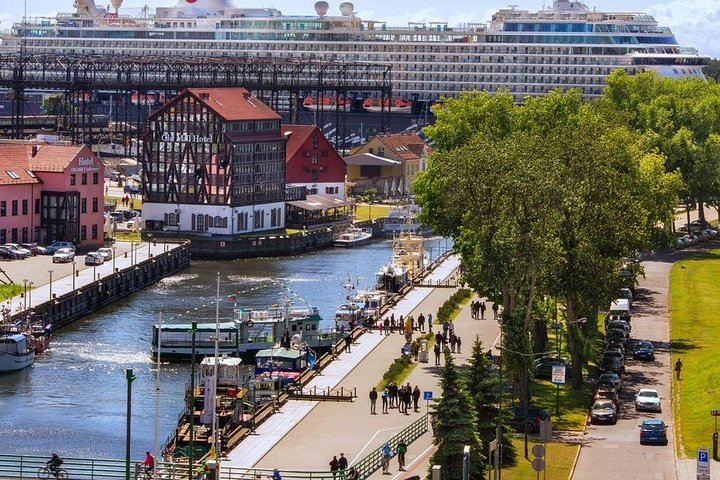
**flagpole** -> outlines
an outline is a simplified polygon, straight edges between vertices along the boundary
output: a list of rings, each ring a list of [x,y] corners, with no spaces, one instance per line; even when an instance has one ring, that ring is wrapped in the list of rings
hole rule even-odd
[[[159,427],[160,405],[160,378],[161,354],[162,310],[159,313],[158,333],[157,342],[157,360],[155,386],[155,408],[154,431],[154,448],[155,463],[157,463],[159,456]],[[154,470],[152,475],[155,475],[156,470]]]
[[[214,357],[213,392],[214,399],[213,403],[212,420],[213,444],[215,451],[216,470],[217,474],[216,478],[220,478],[220,445],[218,432],[217,405],[218,364],[219,362],[219,336],[220,332],[219,327],[219,315],[220,293],[220,273],[217,271],[216,302],[216,320],[214,346]]]

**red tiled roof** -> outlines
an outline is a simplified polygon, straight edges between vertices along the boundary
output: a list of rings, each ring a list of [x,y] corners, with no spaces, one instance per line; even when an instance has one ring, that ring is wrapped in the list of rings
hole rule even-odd
[[[385,134],[377,135],[376,138],[390,149],[397,155],[405,159],[416,159],[422,157],[422,152],[426,145],[426,144],[416,133],[399,133],[397,134]]]
[[[281,127],[281,132],[287,137],[286,152],[286,158],[289,159],[294,157],[294,156],[300,148],[311,135],[317,131],[318,136],[322,134],[316,126],[312,125],[283,124]]]
[[[32,170],[44,172],[62,172],[68,165],[79,153],[83,145],[37,144],[38,149],[37,153],[33,159],[31,151],[29,161]]]
[[[39,179],[28,173],[30,168],[28,159],[31,155],[31,146],[23,143],[2,143],[0,146],[0,185],[25,184],[41,183]],[[16,176],[20,178],[12,178]],[[13,172],[14,174],[9,173],[7,172]]]
[[[251,95],[245,88],[239,87],[229,87],[227,88],[193,88],[186,90],[196,97],[209,108],[215,112],[224,119],[228,121],[247,120],[261,120],[266,119],[270,120],[281,119],[280,115],[265,104],[256,97]]]

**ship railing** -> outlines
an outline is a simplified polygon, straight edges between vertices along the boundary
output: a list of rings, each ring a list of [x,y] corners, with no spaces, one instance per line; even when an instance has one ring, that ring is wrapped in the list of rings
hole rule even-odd
[[[77,458],[65,458],[61,468],[68,472],[68,476],[74,480],[84,480],[125,478],[125,460],[119,459],[99,459]],[[47,465],[48,456],[12,455],[0,455],[0,477],[34,478],[38,476],[38,471]]]

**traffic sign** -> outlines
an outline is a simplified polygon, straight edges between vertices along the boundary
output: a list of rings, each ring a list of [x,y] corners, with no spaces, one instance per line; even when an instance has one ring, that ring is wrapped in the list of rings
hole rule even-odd
[[[710,475],[709,449],[705,447],[698,447],[697,452],[697,475],[704,474]]]
[[[711,416],[720,416],[720,410],[712,410],[711,412]]]
[[[545,462],[544,459],[540,458],[536,458],[532,460],[532,467],[534,471],[539,472],[543,470],[545,466]]]
[[[534,456],[534,457],[539,458],[544,456],[545,454],[545,448],[542,444],[537,444],[532,447],[532,452]]]
[[[552,377],[551,381],[555,384],[565,384],[565,380],[566,364],[554,364],[552,367]]]
[[[433,398],[433,392],[431,391],[424,391],[423,394],[423,399],[427,401],[432,400]]]

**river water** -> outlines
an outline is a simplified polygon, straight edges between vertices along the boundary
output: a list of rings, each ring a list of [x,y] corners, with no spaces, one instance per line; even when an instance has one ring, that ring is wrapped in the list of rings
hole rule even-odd
[[[261,309],[290,297],[296,306],[311,304],[318,307],[324,320],[323,328],[331,328],[336,307],[345,300],[343,286],[351,276],[361,288],[373,286],[377,269],[390,260],[391,241],[379,241],[357,249],[329,249],[291,257],[224,261],[197,261],[184,271],[82,319],[56,333],[49,351],[37,359],[33,366],[20,372],[0,376],[0,454],[48,455],[54,451],[65,457],[123,458],[125,450],[127,391],[125,369],[132,368],[137,379],[132,383],[132,425],[131,446],[133,459],[142,459],[145,451],[153,449],[155,433],[155,365],[150,353],[152,327],[162,310],[164,324],[197,321],[215,321],[216,273],[220,274],[221,319],[230,317],[232,305],[226,297],[237,293],[238,305]],[[185,364],[163,364],[160,374],[159,442],[163,444],[173,431],[183,407],[184,391],[189,381],[190,367]],[[431,238],[426,241],[426,249],[434,259],[451,244],[447,239]]]

